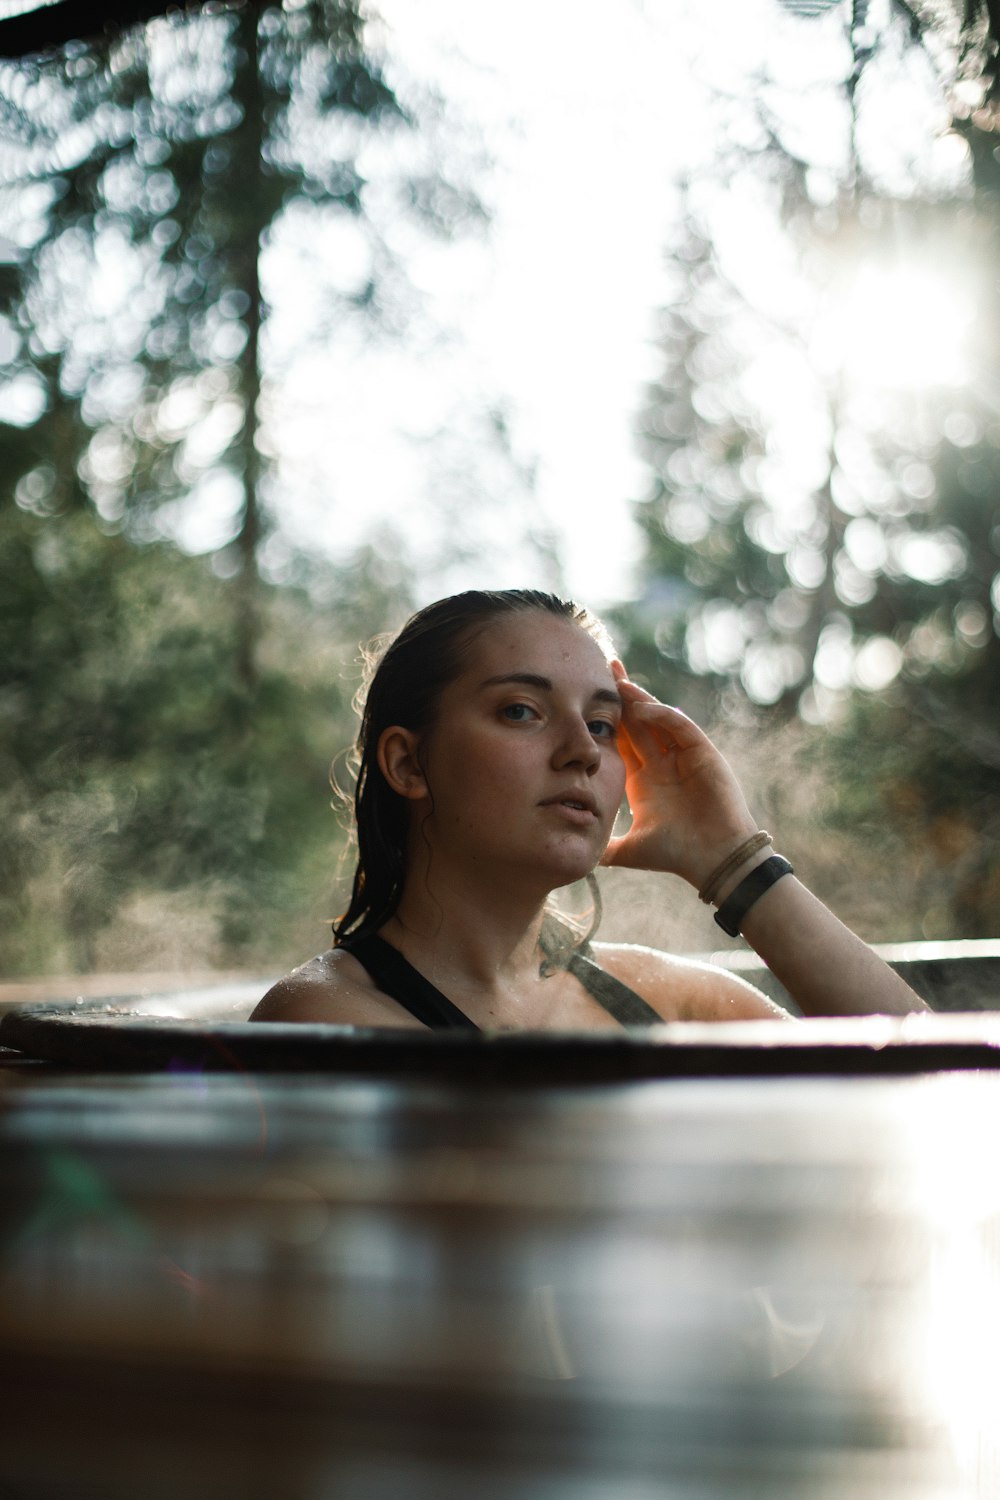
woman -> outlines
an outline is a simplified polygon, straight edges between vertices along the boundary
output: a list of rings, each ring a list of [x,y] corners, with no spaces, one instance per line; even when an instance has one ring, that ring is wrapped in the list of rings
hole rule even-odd
[[[355,803],[359,857],[350,906],[334,927],[334,946],[278,983],[259,1004],[253,1019],[339,1023],[367,1027],[448,1026],[487,1029],[615,1029],[624,1022],[772,1018],[788,1014],[751,986],[719,968],[631,945],[579,945],[546,906],[553,890],[590,875],[599,862],[679,875],[719,908],[718,919],[732,934],[740,931],[808,1015],[902,1013],[926,1009],[913,991],[801,885],[761,833],[726,762],[695,723],[630,681],[599,621],[574,604],[532,590],[464,593],[431,605],[411,619],[381,657],[370,683],[358,744],[360,758]],[[628,833],[611,836],[624,793],[632,814]]]

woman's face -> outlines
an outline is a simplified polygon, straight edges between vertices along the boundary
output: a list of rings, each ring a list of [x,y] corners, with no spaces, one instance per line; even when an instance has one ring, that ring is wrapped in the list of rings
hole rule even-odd
[[[616,742],[622,711],[616,682],[600,645],[578,625],[541,610],[500,617],[480,629],[467,651],[462,672],[442,693],[433,725],[421,738],[420,759],[429,793],[426,804],[417,810],[417,822],[434,851],[435,865],[442,856],[469,870],[490,869],[514,881],[530,880],[549,890],[582,877],[597,865],[609,839],[624,791],[624,767]]]

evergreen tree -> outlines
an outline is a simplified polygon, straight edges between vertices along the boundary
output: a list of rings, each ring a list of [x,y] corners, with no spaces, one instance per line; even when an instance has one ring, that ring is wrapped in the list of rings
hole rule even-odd
[[[93,964],[101,930],[134,891],[200,890],[217,907],[222,957],[275,937],[301,890],[301,871],[326,862],[336,831],[315,817],[331,753],[351,735],[341,683],[350,680],[358,635],[399,617],[410,603],[407,570],[370,551],[345,568],[292,557],[282,590],[262,580],[256,564],[266,532],[266,291],[260,267],[292,204],[318,227],[340,214],[369,232],[372,272],[363,287],[329,295],[337,315],[378,321],[380,275],[399,278],[368,208],[358,156],[379,130],[416,128],[387,82],[351,0],[318,0],[282,11],[250,5],[170,16],[92,47],[72,45],[53,58],[4,67],[0,79],[5,187],[0,195],[0,423],[0,748],[5,774],[0,800],[0,964],[11,970]],[[445,234],[476,202],[436,170],[432,149],[421,172],[387,185],[426,226]],[[221,486],[231,514],[211,557],[189,557],[174,544]]]
[[[310,0],[286,10],[247,5],[169,16],[93,48],[69,47],[57,57],[8,68],[2,82],[8,123],[21,126],[7,154],[10,260],[8,318],[23,342],[12,372],[43,412],[30,426],[40,467],[33,484],[51,483],[53,512],[84,506],[138,542],[183,531],[196,506],[219,509],[224,553],[216,564],[233,591],[238,674],[248,687],[253,683],[258,630],[255,599],[258,551],[268,529],[262,341],[267,337],[263,255],[286,228],[288,206],[294,201],[299,235],[319,235],[332,217],[349,216],[369,235],[372,273],[355,291],[335,294],[345,320],[359,308],[377,321],[380,271],[391,270],[392,257],[367,209],[368,184],[357,162],[373,132],[417,128],[388,84],[354,0]],[[435,168],[389,186],[417,217],[439,229],[479,210],[471,196]]]
[[[650,491],[638,510],[646,545],[642,597],[624,616],[632,653],[653,683],[710,713],[713,696],[736,691],[770,713],[801,714],[824,725],[845,819],[875,837],[894,828],[898,853],[921,871],[927,935],[981,935],[994,931],[1000,880],[1000,702],[997,698],[1000,530],[997,491],[1000,420],[993,398],[1000,345],[995,267],[999,232],[995,116],[978,102],[958,110],[950,134],[968,143],[972,170],[963,181],[937,182],[916,163],[905,198],[866,162],[858,120],[860,57],[856,46],[845,96],[854,104],[848,168],[838,184],[817,183],[818,167],[789,145],[789,128],[757,99],[758,141],[749,170],[770,185],[774,216],[795,248],[781,305],[766,304],[728,271],[713,239],[703,183],[688,193],[692,209],[675,255],[680,293],[663,320],[664,374],[650,393],[640,439],[652,469]],[[841,337],[838,361],[822,360],[823,318],[839,315],[830,288],[848,267],[902,283],[920,250],[938,279],[914,277],[910,304],[914,328],[929,314],[921,298],[942,285],[943,272],[978,274],[978,377],[957,388],[942,369],[920,389],[880,389],[857,366],[860,349],[873,350],[868,330],[859,329],[855,350]],[[813,427],[792,433],[774,394],[783,383]],[[718,176],[730,186],[740,178],[731,161]]]

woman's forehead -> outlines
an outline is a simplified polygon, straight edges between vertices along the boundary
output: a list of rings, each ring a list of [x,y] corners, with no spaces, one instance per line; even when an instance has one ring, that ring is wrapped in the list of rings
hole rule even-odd
[[[601,683],[606,678],[612,680],[608,659],[598,642],[577,622],[536,610],[502,616],[489,622],[471,641],[462,676],[477,674],[485,678],[509,671],[534,671],[549,676],[584,673]]]

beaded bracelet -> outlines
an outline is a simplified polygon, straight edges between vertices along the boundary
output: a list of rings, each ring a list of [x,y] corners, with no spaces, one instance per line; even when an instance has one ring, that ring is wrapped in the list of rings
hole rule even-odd
[[[773,843],[772,837],[767,831],[758,831],[735,850],[714,870],[699,893],[699,899],[706,904],[712,904],[718,888],[728,875],[737,869],[764,846]]]

